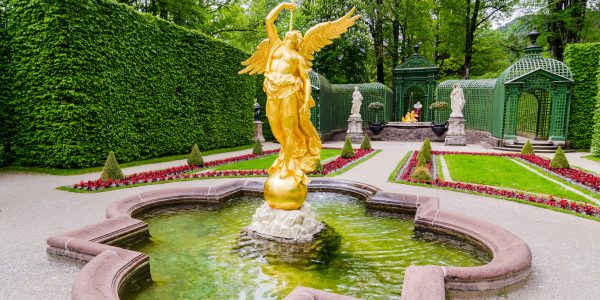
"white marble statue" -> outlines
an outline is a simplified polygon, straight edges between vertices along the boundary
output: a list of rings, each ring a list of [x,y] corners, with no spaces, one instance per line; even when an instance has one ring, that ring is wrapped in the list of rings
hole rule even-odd
[[[453,89],[450,96],[451,100],[451,106],[452,112],[450,116],[451,117],[455,117],[460,118],[464,117],[463,113],[463,109],[465,104],[465,100],[463,90],[457,82],[455,85],[454,83]]]
[[[354,86],[354,91],[352,95],[353,100],[352,101],[351,115],[356,116],[360,116],[360,110],[362,103],[363,97],[359,90],[359,86]]]

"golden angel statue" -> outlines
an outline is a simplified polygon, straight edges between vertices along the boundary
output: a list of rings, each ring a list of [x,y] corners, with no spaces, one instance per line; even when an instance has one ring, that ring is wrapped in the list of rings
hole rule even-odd
[[[340,37],[361,16],[353,16],[354,9],[338,20],[319,24],[309,29],[303,37],[301,32],[292,30],[292,21],[290,15],[290,30],[281,41],[274,25],[275,20],[283,9],[293,11],[297,6],[293,3],[281,3],[270,12],[266,18],[266,29],[268,37],[259,44],[255,53],[241,64],[247,67],[239,73],[260,74],[264,73],[265,78],[263,88],[267,96],[266,112],[273,134],[282,147],[278,157],[268,171],[269,177],[265,185],[265,199],[272,208],[288,210],[300,209],[306,197],[308,180],[306,173],[313,172],[320,159],[321,140],[310,120],[310,108],[316,105],[311,95],[311,85],[309,77],[314,53],[332,42],[331,40]]]

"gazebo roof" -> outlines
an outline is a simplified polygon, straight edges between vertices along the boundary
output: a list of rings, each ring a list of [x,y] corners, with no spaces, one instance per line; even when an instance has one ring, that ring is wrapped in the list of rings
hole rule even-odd
[[[436,65],[431,62],[426,58],[422,56],[418,53],[419,46],[418,44],[414,46],[415,51],[414,54],[410,57],[403,63],[396,67],[395,70],[396,71],[415,69],[430,69],[433,71],[438,71]]]
[[[538,34],[535,29],[528,35],[530,36],[532,45],[525,49],[525,56],[521,58],[501,73],[498,79],[498,83],[502,84],[528,73],[541,69],[564,78],[571,80],[573,79],[571,71],[563,62],[550,58],[546,58],[541,55],[542,49],[535,44]]]

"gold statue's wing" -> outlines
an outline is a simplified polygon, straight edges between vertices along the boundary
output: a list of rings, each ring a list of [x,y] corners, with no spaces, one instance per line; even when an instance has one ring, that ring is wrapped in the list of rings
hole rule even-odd
[[[347,31],[349,27],[355,24],[356,20],[360,18],[360,15],[352,16],[355,12],[355,8],[353,8],[344,16],[337,20],[323,23],[316,25],[307,31],[302,41],[300,48],[300,54],[306,58],[308,66],[312,66],[312,61],[314,58],[313,54],[325,46],[331,44],[333,39],[337,38]]]
[[[264,73],[266,69],[268,59],[272,46],[268,38],[262,41],[258,46],[256,52],[249,58],[241,64],[247,67],[240,71],[239,70],[239,74],[243,74],[249,72],[249,75],[253,75],[257,73],[260,74]]]

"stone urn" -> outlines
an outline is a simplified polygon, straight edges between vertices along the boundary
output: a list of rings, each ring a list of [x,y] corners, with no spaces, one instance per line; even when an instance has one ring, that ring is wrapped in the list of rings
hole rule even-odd
[[[437,137],[441,137],[447,132],[448,128],[448,122],[444,123],[439,123],[441,124],[432,123],[432,130]]]
[[[379,135],[383,129],[384,127],[382,123],[373,123],[369,125],[369,128],[373,134],[374,135]]]

